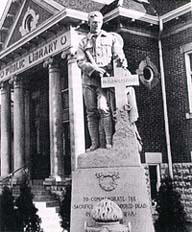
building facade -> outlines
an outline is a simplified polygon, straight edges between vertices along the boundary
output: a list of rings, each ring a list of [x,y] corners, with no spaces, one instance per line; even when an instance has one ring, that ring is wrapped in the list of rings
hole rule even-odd
[[[115,31],[123,36],[124,44],[124,49],[128,63],[129,70],[140,75],[140,86],[135,88],[139,113],[139,119],[137,124],[143,143],[143,150],[141,154],[141,161],[146,167],[146,172],[150,178],[152,199],[156,195],[161,177],[168,171],[175,179],[178,189],[182,194],[182,200],[185,205],[189,220],[192,219],[192,208],[191,199],[192,187],[191,182],[192,167],[191,163],[192,159],[192,83],[191,79],[192,73],[192,6],[190,0],[183,1],[129,0],[104,1],[94,0],[81,1],[41,0],[9,0],[0,23],[0,69],[1,91],[1,164],[0,173],[2,180],[12,173],[14,182],[18,183],[22,177],[24,168],[28,169],[31,180],[43,179],[46,186],[55,186],[62,185],[76,167],[78,155],[84,153],[86,148],[89,144],[89,138],[86,127],[81,86],[81,71],[77,66],[75,54],[79,41],[88,32],[87,21],[87,13],[94,10],[100,10],[104,16],[104,29],[108,31]]]

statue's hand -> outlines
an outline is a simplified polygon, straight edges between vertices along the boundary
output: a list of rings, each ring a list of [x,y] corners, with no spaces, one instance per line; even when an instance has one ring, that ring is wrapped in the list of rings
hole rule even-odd
[[[96,71],[97,75],[102,76],[104,75],[106,71],[105,70],[105,69],[98,67],[95,69],[95,73]]]
[[[127,69],[127,63],[125,59],[123,59],[117,58],[116,61],[117,67],[120,67],[124,69]]]
[[[109,73],[107,73],[105,69],[98,67],[97,66],[95,70],[92,74],[91,77],[95,78],[108,77],[110,76]]]

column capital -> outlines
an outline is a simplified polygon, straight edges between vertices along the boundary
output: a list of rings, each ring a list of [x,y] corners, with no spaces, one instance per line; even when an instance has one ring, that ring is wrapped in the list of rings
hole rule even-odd
[[[66,58],[67,58],[67,60],[68,64],[73,63],[77,63],[77,55],[72,53],[70,54],[68,54]]]
[[[0,82],[1,94],[5,93],[3,92],[6,91],[7,88],[11,86],[10,85],[8,81],[3,81],[5,82]]]
[[[14,88],[19,88],[23,87],[23,81],[22,77],[18,76],[14,75],[16,76],[14,76],[9,80],[9,84],[13,84]]]
[[[70,48],[66,50],[61,53],[61,59],[65,59],[69,60],[72,59],[76,59],[77,52],[77,48],[73,46],[71,47]]]
[[[55,67],[59,67],[59,63],[60,64],[58,59],[54,57],[50,57],[52,56],[48,57],[48,58],[44,60],[43,64],[43,68],[46,68],[54,66]]]

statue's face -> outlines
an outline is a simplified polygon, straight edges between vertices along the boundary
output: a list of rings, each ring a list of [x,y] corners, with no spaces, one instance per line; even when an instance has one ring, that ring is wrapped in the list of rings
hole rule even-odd
[[[99,17],[94,17],[92,18],[91,18],[89,22],[90,30],[91,33],[98,34],[101,30],[103,22],[103,21],[104,20]]]

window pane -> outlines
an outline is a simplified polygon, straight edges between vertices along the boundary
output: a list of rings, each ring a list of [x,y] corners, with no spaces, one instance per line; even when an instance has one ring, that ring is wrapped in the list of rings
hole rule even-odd
[[[157,167],[156,165],[154,166],[155,165],[151,166],[150,164],[149,169],[150,180],[151,194],[151,198],[154,199],[156,198],[157,194]]]
[[[190,68],[192,72],[192,53],[190,53],[189,56],[190,64]]]

